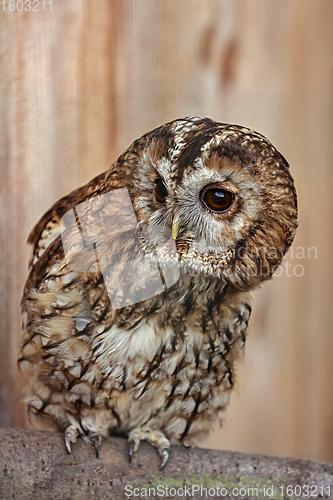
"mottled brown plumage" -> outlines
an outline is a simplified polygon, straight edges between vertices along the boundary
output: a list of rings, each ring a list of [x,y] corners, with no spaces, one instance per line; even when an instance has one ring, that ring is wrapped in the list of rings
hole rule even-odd
[[[287,162],[265,137],[248,128],[218,123],[206,118],[187,118],[171,122],[148,133],[133,143],[106,172],[59,201],[45,214],[28,237],[33,249],[30,272],[22,300],[24,336],[20,365],[27,379],[26,401],[32,413],[53,419],[64,430],[68,451],[78,435],[98,446],[100,438],[112,434],[127,435],[132,443],[130,454],[137,449],[141,440],[146,440],[158,448],[164,466],[171,441],[190,444],[205,434],[215,422],[223,420],[234,380],[234,365],[244,346],[251,309],[250,291],[272,275],[292,242],[297,225],[297,206],[295,189]],[[153,289],[160,278],[162,288]]]

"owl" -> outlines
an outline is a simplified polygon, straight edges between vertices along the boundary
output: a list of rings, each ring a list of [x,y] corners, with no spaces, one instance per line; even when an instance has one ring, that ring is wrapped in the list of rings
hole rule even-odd
[[[161,468],[168,460],[170,445],[179,443],[190,446],[206,434],[216,422],[222,423],[235,380],[235,363],[242,356],[251,309],[251,291],[273,275],[293,240],[297,226],[297,197],[287,161],[263,135],[245,127],[216,122],[208,118],[190,117],[169,122],[135,140],[107,171],[55,203],[32,230],[28,240],[33,249],[22,301],[24,335],[19,363],[26,380],[25,398],[30,414],[50,420],[63,430],[68,453],[78,437],[94,445],[97,457],[102,438],[112,435],[126,436],[129,441],[129,459],[138,449],[141,441],[146,441],[156,448],[161,458]]]

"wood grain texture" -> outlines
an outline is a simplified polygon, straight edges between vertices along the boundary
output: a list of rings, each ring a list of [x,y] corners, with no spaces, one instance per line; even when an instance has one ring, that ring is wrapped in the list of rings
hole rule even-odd
[[[186,115],[204,115],[223,122],[239,123],[258,130],[268,137],[289,161],[298,192],[300,212],[300,224],[293,250],[287,257],[289,277],[285,265],[282,274],[256,293],[245,361],[238,374],[238,394],[233,395],[225,427],[205,442],[205,446],[333,461],[333,400],[331,384],[333,373],[331,230],[332,222],[331,188],[333,179],[331,152],[333,109],[332,88],[333,4],[324,0],[293,1],[237,0],[140,0],[112,1],[70,0],[54,2],[53,12],[0,12],[1,82],[0,113],[0,235],[0,358],[0,424],[16,426],[27,425],[25,409],[20,403],[21,380],[15,363],[21,336],[19,304],[27,270],[28,252],[25,242],[29,230],[54,201],[106,169],[133,139],[166,121]]]

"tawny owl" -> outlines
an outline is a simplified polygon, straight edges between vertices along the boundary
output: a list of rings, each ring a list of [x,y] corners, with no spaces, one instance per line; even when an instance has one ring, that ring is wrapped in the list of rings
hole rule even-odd
[[[215,422],[223,420],[234,381],[234,365],[243,350],[251,308],[250,291],[272,276],[292,242],[297,225],[297,203],[294,185],[287,161],[264,136],[247,128],[195,117],[173,121],[146,134],[131,145],[107,171],[54,204],[32,231],[28,240],[33,246],[31,266],[22,301],[24,337],[20,365],[27,379],[26,401],[31,412],[51,418],[65,431],[65,442],[68,452],[78,436],[95,445],[97,455],[100,439],[111,434],[128,436],[130,459],[143,439],[156,447],[164,465],[168,459],[170,443],[190,445],[207,432]]]

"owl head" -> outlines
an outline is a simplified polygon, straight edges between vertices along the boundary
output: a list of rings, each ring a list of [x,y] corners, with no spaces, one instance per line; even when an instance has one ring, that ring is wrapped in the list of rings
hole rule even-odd
[[[272,276],[292,242],[297,228],[297,200],[294,185],[287,161],[265,137],[253,130],[241,126],[219,123],[207,118],[194,117],[176,120],[156,129],[137,140],[118,160],[119,168],[127,177],[127,185],[139,225],[144,235],[147,248],[158,254],[164,240],[172,234],[176,244],[180,269],[188,273],[197,273],[220,278],[242,290],[250,289]]]

